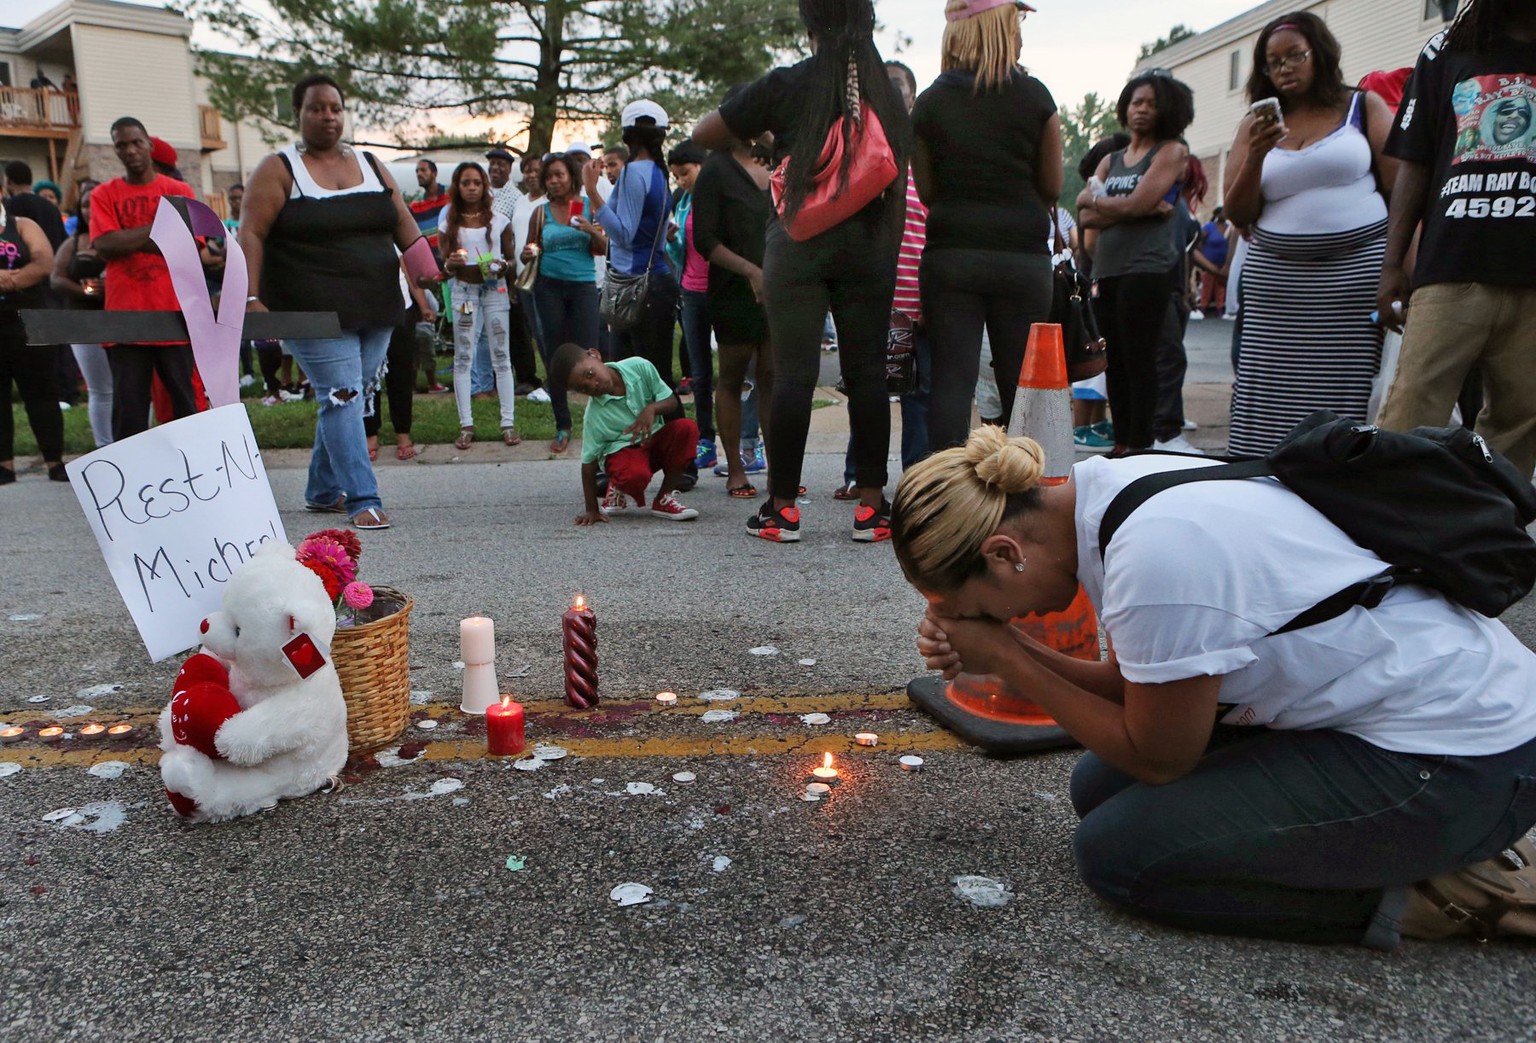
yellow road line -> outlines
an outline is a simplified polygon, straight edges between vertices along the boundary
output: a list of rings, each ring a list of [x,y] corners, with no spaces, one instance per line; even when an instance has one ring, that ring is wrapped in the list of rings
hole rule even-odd
[[[665,757],[673,759],[714,756],[766,756],[796,753],[819,755],[825,752],[848,756],[857,756],[961,749],[970,744],[945,731],[918,731],[882,736],[878,748],[855,747],[851,736],[840,734],[793,735],[781,734],[705,736],[590,738],[547,737],[567,749],[571,756],[600,760]],[[140,766],[158,765],[159,748],[139,748],[123,751],[104,750],[98,747],[69,749],[23,747],[0,752],[0,760],[13,760],[28,769],[86,767],[102,761],[117,760]],[[429,742],[417,759],[431,761],[457,761],[487,759],[486,744],[480,740]],[[492,758],[509,761],[516,758]]]

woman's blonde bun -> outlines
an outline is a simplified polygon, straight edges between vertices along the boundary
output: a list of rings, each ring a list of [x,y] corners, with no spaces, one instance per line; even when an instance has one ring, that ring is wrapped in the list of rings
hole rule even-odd
[[[1040,444],[1024,436],[1010,437],[1001,426],[984,425],[972,431],[964,447],[965,457],[979,480],[990,489],[1005,496],[1026,492],[1037,485],[1044,472],[1044,454]]]

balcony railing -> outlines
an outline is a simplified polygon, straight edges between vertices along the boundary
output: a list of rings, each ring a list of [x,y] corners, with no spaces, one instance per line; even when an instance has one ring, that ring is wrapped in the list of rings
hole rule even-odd
[[[45,88],[41,89],[0,86],[0,131],[16,131],[63,135],[79,124],[79,97],[77,92]]]
[[[225,148],[226,144],[222,137],[220,114],[216,108],[210,105],[199,105],[199,119],[202,151],[212,151]]]

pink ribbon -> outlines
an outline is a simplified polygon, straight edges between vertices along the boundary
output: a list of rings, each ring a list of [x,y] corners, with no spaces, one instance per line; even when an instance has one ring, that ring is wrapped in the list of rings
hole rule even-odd
[[[187,198],[185,203],[192,226],[190,230],[169,197],[161,198],[149,236],[165,259],[176,296],[187,326],[194,358],[212,408],[239,403],[239,351],[243,336],[249,279],[246,261],[237,242],[213,210],[199,201]],[[215,317],[195,236],[225,239],[226,249],[219,309]]]

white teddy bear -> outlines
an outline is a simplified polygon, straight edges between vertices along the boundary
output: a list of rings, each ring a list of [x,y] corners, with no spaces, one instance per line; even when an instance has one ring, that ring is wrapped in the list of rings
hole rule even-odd
[[[279,800],[301,797],[339,784],[335,777],[347,760],[346,706],[329,651],[336,627],[335,609],[319,576],[297,561],[292,546],[269,542],[234,573],[223,596],[222,609],[203,621],[204,650],[184,663],[171,701],[160,717],[163,783],[175,809],[192,822],[221,822],[274,807]]]

